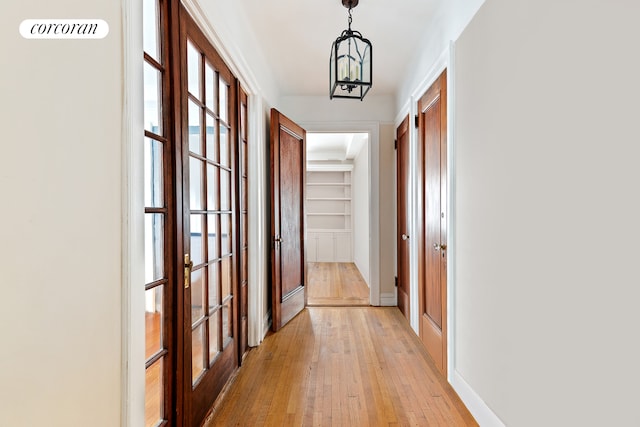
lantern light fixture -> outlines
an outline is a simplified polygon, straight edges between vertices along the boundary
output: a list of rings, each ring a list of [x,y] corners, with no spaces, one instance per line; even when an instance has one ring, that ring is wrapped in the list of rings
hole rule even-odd
[[[358,5],[359,0],[342,0],[342,5],[348,9],[348,29],[344,30],[338,38],[332,43],[330,59],[330,99],[337,98],[363,99],[372,86],[372,46],[370,41],[362,36],[360,32],[351,29],[352,17],[352,9]]]

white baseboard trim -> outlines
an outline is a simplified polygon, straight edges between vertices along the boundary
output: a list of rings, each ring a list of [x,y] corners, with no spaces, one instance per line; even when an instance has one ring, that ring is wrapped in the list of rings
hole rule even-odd
[[[271,310],[269,310],[266,314],[263,319],[263,330],[262,339],[264,339],[271,328],[272,322]]]
[[[397,306],[397,295],[394,291],[393,293],[382,293],[380,296],[380,306]]]
[[[505,425],[500,419],[486,404],[481,398],[464,379],[454,368],[450,383],[463,402],[481,427],[505,427]]]

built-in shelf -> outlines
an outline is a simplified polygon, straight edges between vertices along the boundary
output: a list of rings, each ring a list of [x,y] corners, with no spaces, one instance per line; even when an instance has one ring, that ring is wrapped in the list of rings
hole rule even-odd
[[[307,224],[308,228],[307,241],[308,259],[312,262],[352,262],[352,220],[351,175],[352,165],[327,165],[307,167],[306,192]]]

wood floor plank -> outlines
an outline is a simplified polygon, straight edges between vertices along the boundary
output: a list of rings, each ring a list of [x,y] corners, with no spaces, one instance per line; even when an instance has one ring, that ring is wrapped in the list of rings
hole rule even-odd
[[[219,403],[204,427],[223,426],[447,426],[477,426],[476,422],[450,386],[440,374],[419,340],[397,308],[361,307],[308,307],[277,333],[268,335],[260,346],[250,351],[234,382]]]
[[[307,263],[307,306],[369,306],[369,288],[356,266],[352,263]]]

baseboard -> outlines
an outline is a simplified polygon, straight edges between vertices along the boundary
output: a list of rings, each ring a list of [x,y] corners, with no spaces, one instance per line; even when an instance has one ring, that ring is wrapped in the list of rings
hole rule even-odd
[[[381,293],[380,298],[380,306],[397,306],[397,296],[395,292],[391,293]]]
[[[481,427],[505,427],[505,425],[500,419],[486,404],[480,397],[456,370],[453,371],[450,383],[463,402]]]
[[[262,339],[264,339],[271,328],[272,322],[271,310],[269,310],[266,314],[263,319],[263,330]]]

